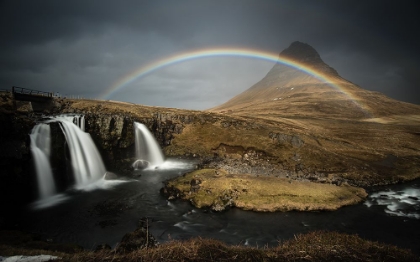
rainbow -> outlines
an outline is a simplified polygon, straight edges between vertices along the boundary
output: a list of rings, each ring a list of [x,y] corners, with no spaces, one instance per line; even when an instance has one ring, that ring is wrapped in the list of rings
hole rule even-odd
[[[125,75],[119,79],[108,88],[105,91],[99,98],[105,100],[107,100],[135,81],[140,79],[145,76],[163,68],[176,64],[191,60],[212,57],[239,57],[259,59],[282,64],[296,69],[306,73],[332,86],[347,96],[358,106],[366,112],[368,111],[366,107],[360,105],[357,98],[340,86],[337,80],[323,74],[305,65],[292,60],[281,57],[276,54],[264,51],[254,49],[236,48],[213,48],[211,49],[202,49],[176,54],[150,63],[144,66],[142,66]]]

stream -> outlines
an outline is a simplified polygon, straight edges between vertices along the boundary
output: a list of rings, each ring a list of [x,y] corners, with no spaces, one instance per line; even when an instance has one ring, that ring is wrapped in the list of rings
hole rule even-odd
[[[276,245],[280,242],[292,238],[297,234],[318,230],[336,231],[345,233],[356,234],[365,239],[391,244],[410,249],[420,255],[420,180],[404,184],[369,189],[369,198],[363,203],[342,208],[332,212],[289,212],[259,213],[233,208],[223,212],[215,212],[208,210],[194,208],[189,202],[178,200],[168,201],[159,192],[163,185],[162,181],[178,176],[195,168],[195,163],[173,159],[166,162],[165,167],[152,170],[135,171],[134,178],[120,178],[116,180],[104,180],[84,190],[71,189],[55,197],[55,206],[44,203],[33,203],[18,210],[7,218],[8,223],[13,223],[14,228],[37,234],[50,241],[76,243],[88,249],[94,249],[97,245],[105,243],[115,247],[125,234],[136,229],[139,221],[144,216],[152,219],[149,230],[160,243],[173,239],[186,239],[197,236],[217,239],[229,244],[238,244],[262,247]]]

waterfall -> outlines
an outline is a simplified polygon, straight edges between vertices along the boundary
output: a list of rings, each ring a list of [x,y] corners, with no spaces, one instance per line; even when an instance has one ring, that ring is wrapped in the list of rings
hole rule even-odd
[[[83,114],[80,118],[80,129],[83,131],[85,131],[85,119]]]
[[[73,123],[77,126],[83,131],[85,131],[85,126],[84,115],[79,116],[77,115],[73,117],[72,118]],[[64,116],[62,117],[66,117],[65,118],[70,120],[68,116]]]
[[[40,199],[44,199],[50,197],[56,193],[56,189],[52,171],[49,159],[51,147],[50,142],[50,126],[46,124],[42,123],[35,126],[32,130],[30,137],[31,142],[30,147],[34,159],[35,171],[36,169],[38,187],[39,195]]]
[[[162,152],[156,140],[145,125],[134,121],[135,144],[136,156],[137,160],[133,164],[134,169],[140,168],[158,166],[164,163],[164,157]]]
[[[85,120],[84,115],[59,115],[53,118],[57,119],[64,120],[72,122],[83,131],[85,131]]]
[[[59,121],[69,148],[72,168],[76,183],[76,187],[82,187],[102,178],[106,172],[104,164],[96,147],[91,138],[90,134],[83,132],[79,126],[85,126],[77,122],[82,118],[76,117],[77,121],[76,124],[67,117],[58,117],[49,121]]]
[[[84,120],[84,116],[65,115],[50,118],[43,123],[36,125],[33,129],[30,135],[31,141],[31,150],[35,163],[35,170],[37,175],[40,198],[43,199],[51,196],[56,193],[55,184],[51,168],[50,157],[50,141],[51,139],[49,123],[58,122],[65,137],[70,155],[71,168],[76,182],[76,188],[82,188],[99,180],[105,175],[106,171],[104,164],[98,151],[89,134],[83,131],[85,126]]]

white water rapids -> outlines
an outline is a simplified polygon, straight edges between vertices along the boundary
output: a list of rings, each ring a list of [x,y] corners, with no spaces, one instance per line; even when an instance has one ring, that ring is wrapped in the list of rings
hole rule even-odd
[[[369,207],[374,206],[383,206],[386,213],[390,215],[411,218],[420,219],[420,188],[413,187],[409,187],[398,190],[392,190],[390,189],[383,191],[376,192],[370,195],[365,203],[365,205]]]

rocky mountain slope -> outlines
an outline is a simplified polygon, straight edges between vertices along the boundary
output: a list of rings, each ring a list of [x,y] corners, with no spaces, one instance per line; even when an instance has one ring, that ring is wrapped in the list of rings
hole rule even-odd
[[[290,46],[280,53],[278,61],[263,79],[242,93],[234,97],[227,102],[209,110],[213,112],[228,113],[238,115],[248,115],[274,118],[279,117],[320,118],[361,119],[378,118],[396,115],[418,115],[420,106],[402,102],[387,97],[382,94],[365,90],[340,76],[337,71],[325,63],[315,49],[307,44],[299,42],[293,42]],[[304,70],[299,70],[283,63],[282,61],[290,62]]]

